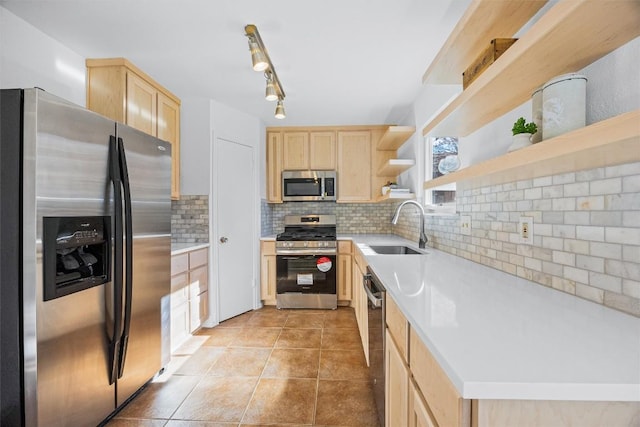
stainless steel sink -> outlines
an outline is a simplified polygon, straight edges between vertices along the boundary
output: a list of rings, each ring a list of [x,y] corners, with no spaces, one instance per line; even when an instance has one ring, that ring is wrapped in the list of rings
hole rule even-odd
[[[369,245],[370,249],[371,249],[378,254],[392,254],[396,255],[401,254],[401,255],[408,254],[412,254],[423,255],[424,253],[411,248],[406,246],[398,245],[383,245],[377,246]]]

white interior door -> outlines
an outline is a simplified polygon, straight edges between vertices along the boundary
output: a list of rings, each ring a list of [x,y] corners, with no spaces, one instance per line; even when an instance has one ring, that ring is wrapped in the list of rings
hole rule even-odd
[[[253,285],[254,276],[255,200],[255,175],[253,147],[222,139],[216,137],[216,157],[217,203],[216,216],[213,221],[217,228],[216,239],[213,243],[217,254],[217,272],[218,294],[219,322],[253,309],[254,292]]]

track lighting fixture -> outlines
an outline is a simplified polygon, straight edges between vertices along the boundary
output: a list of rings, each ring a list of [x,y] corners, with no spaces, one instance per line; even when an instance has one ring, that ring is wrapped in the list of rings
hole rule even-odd
[[[245,26],[245,34],[249,40],[249,47],[251,54],[253,70],[258,71],[264,71],[264,75],[267,82],[265,94],[265,99],[269,101],[278,101],[275,113],[276,118],[281,119],[285,118],[284,106],[283,103],[285,94],[269,56],[256,26],[250,24]]]

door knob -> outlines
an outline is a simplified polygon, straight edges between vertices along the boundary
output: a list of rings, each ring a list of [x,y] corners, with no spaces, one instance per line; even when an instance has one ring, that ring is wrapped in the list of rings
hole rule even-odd
[[[219,239],[220,243],[224,243],[223,244],[227,242],[228,240],[228,238],[226,237],[222,237]]]

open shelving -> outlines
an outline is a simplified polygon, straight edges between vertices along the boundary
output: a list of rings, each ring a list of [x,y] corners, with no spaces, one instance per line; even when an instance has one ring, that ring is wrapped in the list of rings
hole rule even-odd
[[[640,14],[637,0],[602,1],[596,0],[579,1],[560,1],[551,8],[512,46],[458,96],[436,115],[423,129],[423,135],[432,134],[460,136],[466,136],[525,102],[536,88],[555,76],[579,70],[640,35]],[[490,0],[482,0],[478,3],[517,3],[513,2],[494,2]],[[462,32],[464,25],[458,25],[453,33]],[[467,19],[477,21],[483,17],[475,15]],[[508,20],[509,15],[500,15],[501,19]],[[444,53],[439,61],[447,61]],[[452,34],[451,38],[455,39],[458,35]]]
[[[495,38],[511,38],[524,25],[546,4],[548,0],[513,1],[476,1],[472,2],[443,46],[423,76],[423,84],[462,84],[462,74],[483,50],[488,47],[489,41]]]
[[[377,172],[377,176],[381,177],[390,176],[396,176],[407,170],[411,167],[415,165],[415,160],[411,159],[389,159],[379,168]]]
[[[425,182],[424,188],[429,189],[456,182],[459,188],[473,188],[576,171],[640,161],[640,110],[634,110],[590,125],[541,142],[525,148],[491,159]]]
[[[396,150],[406,142],[415,132],[415,127],[411,126],[397,126],[389,126],[383,135],[378,142],[376,146],[377,150]]]
[[[399,200],[415,199],[415,194],[413,193],[393,193],[390,191],[386,193],[387,194],[381,196],[376,199],[376,202],[380,203],[383,202],[389,202]]]

